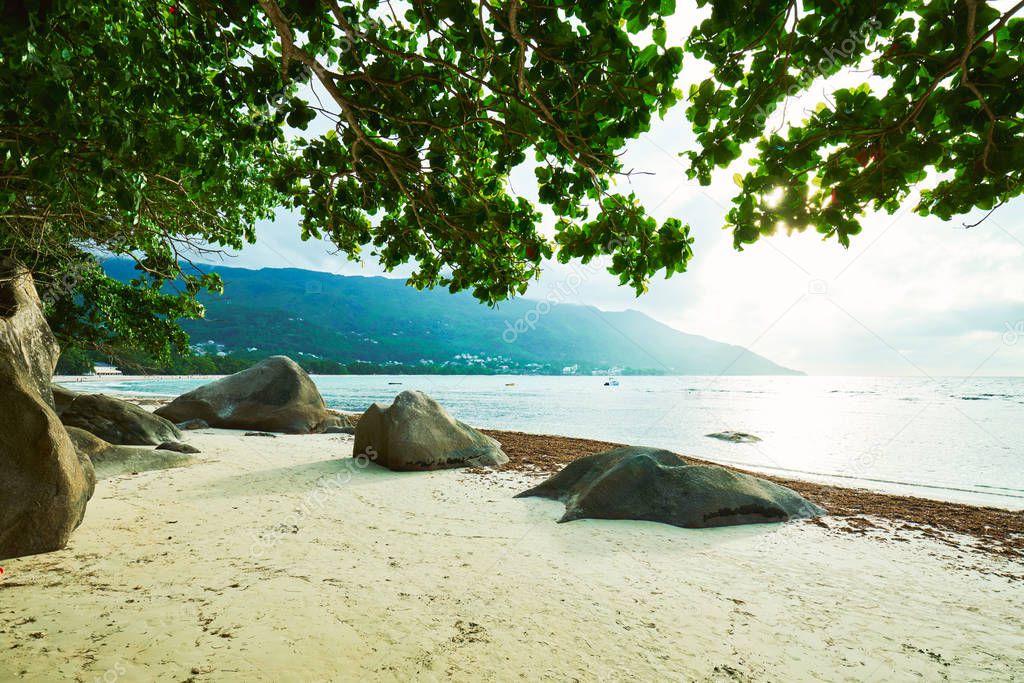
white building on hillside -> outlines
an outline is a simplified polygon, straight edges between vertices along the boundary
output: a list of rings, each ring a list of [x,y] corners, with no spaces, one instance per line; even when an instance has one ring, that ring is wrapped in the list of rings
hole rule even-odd
[[[118,368],[106,363],[94,363],[94,373],[97,375],[123,375],[122,371]]]

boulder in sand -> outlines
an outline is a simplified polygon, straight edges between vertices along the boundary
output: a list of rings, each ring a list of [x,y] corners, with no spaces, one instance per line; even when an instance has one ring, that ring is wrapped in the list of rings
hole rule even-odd
[[[67,432],[80,456],[88,459],[94,467],[97,479],[104,479],[118,475],[165,469],[193,464],[197,461],[187,454],[199,450],[177,452],[159,448],[155,449],[138,446],[125,446],[111,444],[89,432],[75,427],[67,427]],[[195,448],[185,444],[175,444],[189,448]]]
[[[43,317],[39,299],[28,271],[8,259],[0,259],[0,559],[53,551],[65,546],[71,533],[80,523],[95,486],[95,474],[88,458],[80,458],[54,410],[49,380],[59,355],[59,348]]]
[[[517,497],[537,496],[563,501],[567,507],[561,522],[585,518],[646,520],[688,528],[698,528],[773,522],[825,515],[825,511],[789,489],[763,479],[712,465],[690,464],[675,454],[665,450],[640,447],[622,447],[576,460],[536,487],[521,493]]]
[[[113,447],[113,445],[89,432],[79,428],[73,427],[65,427],[66,431],[77,453],[81,456],[89,458],[99,454],[108,449]]]
[[[322,434],[341,434],[354,435],[356,431],[355,427],[345,427],[329,426],[323,430]]]
[[[373,404],[357,421],[353,454],[366,457],[391,470],[430,470],[469,466],[494,466],[506,463],[508,459],[496,440],[453,418],[433,399],[420,391],[404,391],[397,396],[391,406]]]
[[[118,445],[156,445],[168,441],[177,441],[183,436],[173,423],[129,402],[101,394],[81,394],[53,385],[53,394],[57,410],[61,420],[66,426],[83,429],[110,443]]]
[[[204,420],[196,418],[186,420],[175,425],[181,430],[191,430],[206,429],[211,426]]]
[[[157,415],[178,423],[194,419],[204,420],[211,428],[244,429],[297,434],[320,432],[330,422],[324,401],[312,380],[300,366],[286,356],[272,356],[245,370],[204,385],[177,398],[169,404],[155,411]]]
[[[350,429],[354,429],[354,426],[347,416],[332,410],[328,410],[328,415],[323,424],[323,429],[322,431],[326,433],[329,430]]]

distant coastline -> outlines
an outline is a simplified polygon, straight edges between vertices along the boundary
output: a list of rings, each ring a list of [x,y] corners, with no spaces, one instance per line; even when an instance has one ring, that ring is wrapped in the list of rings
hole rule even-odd
[[[230,374],[269,355],[287,355],[312,374],[420,374],[733,375],[802,375],[799,370],[788,368],[743,347],[676,329],[636,310],[611,311],[565,302],[515,298],[488,309],[467,293],[453,295],[443,290],[414,291],[400,280],[340,275],[292,268],[249,269],[205,264],[203,270],[221,276],[225,286],[223,296],[201,295],[206,314],[202,319],[179,321],[192,340],[189,354],[166,365],[152,362],[120,366],[126,372],[166,371],[172,374]],[[133,261],[111,258],[102,263],[107,275],[125,283],[138,275]]]

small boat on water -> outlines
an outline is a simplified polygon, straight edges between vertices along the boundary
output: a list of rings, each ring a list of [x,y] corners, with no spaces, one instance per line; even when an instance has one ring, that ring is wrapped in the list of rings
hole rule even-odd
[[[619,386],[619,381],[612,377],[610,377],[605,381],[604,386]]]

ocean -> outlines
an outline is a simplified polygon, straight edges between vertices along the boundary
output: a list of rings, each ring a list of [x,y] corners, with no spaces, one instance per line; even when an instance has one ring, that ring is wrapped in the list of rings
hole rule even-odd
[[[403,389],[423,389],[457,418],[478,427],[564,435],[660,447],[710,460],[779,475],[894,493],[1013,509],[1024,509],[1024,378],[763,377],[618,377],[619,386],[605,386],[606,377],[490,376],[314,376],[329,407],[359,413],[373,402],[388,402]],[[114,378],[67,385],[78,391],[177,395],[210,380]],[[756,443],[732,443],[709,438],[705,435],[728,430],[752,433],[763,440]]]

